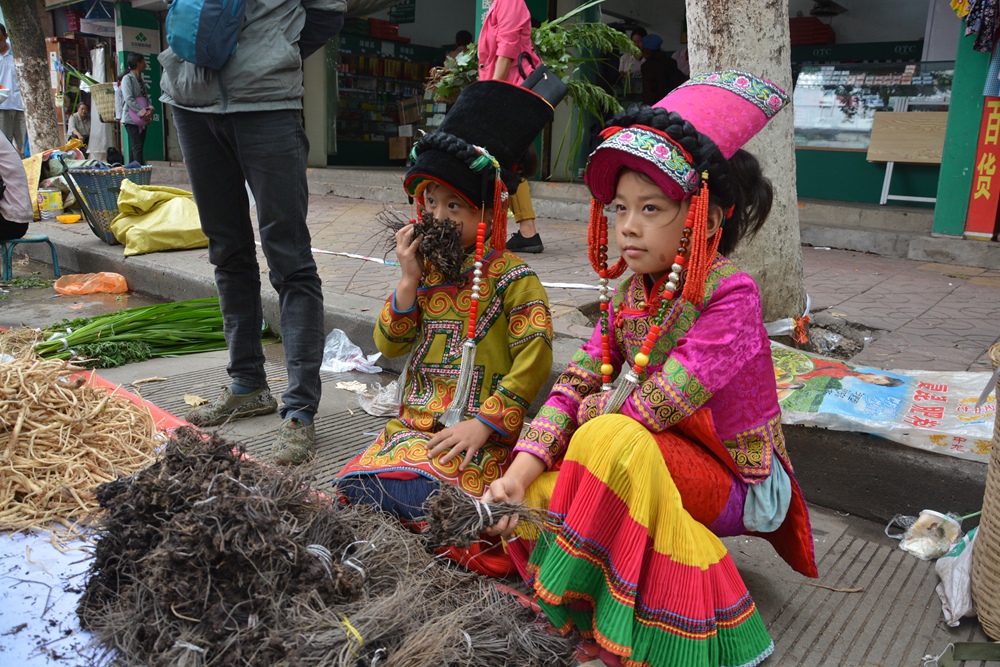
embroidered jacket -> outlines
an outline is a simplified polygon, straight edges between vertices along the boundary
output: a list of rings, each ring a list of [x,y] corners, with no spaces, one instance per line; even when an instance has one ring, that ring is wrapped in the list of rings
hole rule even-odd
[[[471,494],[481,495],[489,483],[501,475],[509,463],[528,408],[548,378],[552,363],[552,325],[545,291],[535,273],[519,257],[508,251],[494,252],[486,245],[476,337],[477,351],[467,414],[489,425],[495,431],[465,471],[458,471],[460,456],[443,465],[426,457],[426,441],[440,428],[437,420],[450,404],[459,373],[462,346],[467,333],[473,263],[472,255],[466,258],[461,286],[449,283],[427,263],[414,308],[401,312],[395,308],[394,295],[383,306],[374,335],[377,348],[390,359],[412,353],[407,365],[402,407],[398,418],[392,419],[377,440],[342,470],[337,477],[374,472],[412,472],[453,482]]]
[[[723,256],[717,256],[707,281],[705,302],[700,309],[678,297],[662,326],[643,378],[620,410],[655,432],[683,426],[683,421],[699,410],[708,410],[717,434],[734,460],[745,482],[753,484],[769,477],[774,451],[787,462],[769,342],[762,321],[760,297],[755,282]],[[575,430],[583,422],[599,414],[611,392],[601,393],[601,335],[599,325],[590,340],[574,354],[572,363],[557,380],[548,399],[517,444],[516,451],[527,451],[543,459],[549,467],[562,457]],[[608,329],[612,337],[611,354],[616,378],[626,363],[630,367],[655,319],[660,296],[648,294],[642,275],[630,275],[621,281],[613,297]]]

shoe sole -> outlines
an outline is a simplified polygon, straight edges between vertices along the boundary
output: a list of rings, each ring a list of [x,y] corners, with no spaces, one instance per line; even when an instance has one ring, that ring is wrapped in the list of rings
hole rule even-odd
[[[523,253],[538,254],[543,252],[545,246],[529,246],[531,247],[520,248],[516,248],[518,249],[508,247],[508,249],[515,253]]]
[[[276,456],[272,456],[272,458],[274,465],[283,466],[295,466],[304,464],[312,461],[315,457],[315,452],[311,449],[302,459],[288,460],[283,460]]]
[[[188,422],[195,426],[201,427],[222,425],[230,421],[234,421],[242,419],[270,414],[277,411],[277,404],[252,409],[248,411],[234,411],[219,418],[207,420],[195,420],[185,417]]]

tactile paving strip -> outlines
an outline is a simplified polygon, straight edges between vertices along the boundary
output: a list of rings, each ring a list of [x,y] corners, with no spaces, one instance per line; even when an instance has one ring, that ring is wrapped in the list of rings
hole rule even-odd
[[[988,641],[975,619],[965,619],[960,627],[952,629],[945,625],[935,587],[939,581],[932,561],[922,561],[898,548],[898,543],[855,534],[850,529],[841,534],[819,563],[821,586],[815,582],[803,583],[766,622],[776,646],[775,654],[765,664],[827,667],[918,667],[926,655],[939,655],[952,641]],[[978,667],[987,664],[968,660],[963,667]]]
[[[317,453],[312,466],[315,476],[315,484],[321,488],[329,487],[334,474],[353,456],[374,439],[388,418],[370,416],[358,407],[331,415],[322,414],[316,423]],[[125,387],[140,394],[145,399],[173,414],[182,416],[191,408],[184,401],[184,394],[192,394],[213,400],[230,381],[224,365],[172,376],[161,382]],[[227,427],[220,428],[222,435],[242,444],[250,455],[263,461],[267,460],[278,422],[274,419],[268,419],[266,428],[257,429],[257,434],[246,436],[232,435]],[[280,364],[269,361],[264,366],[273,395],[280,400],[281,393],[287,388],[286,369]],[[358,375],[350,373],[320,373],[325,393],[333,391],[336,382],[358,380]]]

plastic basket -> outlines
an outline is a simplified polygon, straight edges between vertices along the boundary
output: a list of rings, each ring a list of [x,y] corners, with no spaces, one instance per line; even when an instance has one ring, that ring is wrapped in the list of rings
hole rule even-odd
[[[81,204],[82,209],[91,229],[101,240],[110,245],[118,245],[110,226],[112,221],[119,214],[118,197],[122,182],[127,179],[139,185],[150,185],[153,166],[144,166],[133,169],[100,170],[94,169],[68,169],[69,178],[67,180]]]
[[[102,122],[107,123],[115,123],[115,94],[114,89],[115,83],[100,83],[91,85],[90,90],[93,103]]]
[[[996,415],[991,455],[989,463],[980,525],[973,552],[972,583],[972,593],[976,611],[985,633],[994,640],[1000,640],[1000,413]],[[1000,342],[990,347],[989,356],[995,369],[1000,367]]]

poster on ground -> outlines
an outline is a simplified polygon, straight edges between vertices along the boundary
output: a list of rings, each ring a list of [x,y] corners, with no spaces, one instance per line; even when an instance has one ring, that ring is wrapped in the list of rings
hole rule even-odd
[[[899,443],[942,454],[987,463],[992,445],[992,435],[997,403],[994,391],[982,406],[976,407],[980,395],[992,375],[987,372],[947,372],[874,369],[814,355],[772,342],[771,346],[783,423],[874,434]]]

